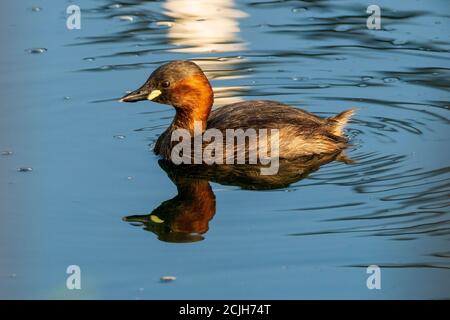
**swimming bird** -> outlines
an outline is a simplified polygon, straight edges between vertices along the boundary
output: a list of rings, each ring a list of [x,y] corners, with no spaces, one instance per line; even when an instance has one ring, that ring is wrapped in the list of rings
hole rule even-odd
[[[201,130],[216,129],[225,134],[226,129],[277,129],[279,141],[279,159],[294,159],[305,156],[325,154],[334,154],[346,148],[348,141],[343,132],[343,128],[354,113],[354,108],[344,111],[333,117],[323,118],[303,110],[279,102],[266,100],[256,100],[239,102],[220,107],[212,111],[214,98],[212,88],[206,76],[198,65],[191,61],[177,60],[165,64],[157,68],[140,88],[122,97],[120,102],[134,102],[148,100],[173,106],[176,112],[173,120],[169,127],[159,136],[153,151],[165,159],[170,160],[174,143],[171,139],[173,133],[178,129],[184,129],[192,133],[195,131],[195,124],[201,124]],[[243,147],[247,150],[258,147],[250,142]],[[225,140],[218,143],[225,144]],[[235,151],[240,147],[236,146]]]

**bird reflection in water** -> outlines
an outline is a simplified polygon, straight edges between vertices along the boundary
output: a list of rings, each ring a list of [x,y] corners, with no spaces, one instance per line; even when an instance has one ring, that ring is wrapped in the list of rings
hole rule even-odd
[[[278,175],[260,175],[260,166],[256,165],[177,165],[165,160],[159,160],[159,164],[177,188],[177,195],[173,198],[163,202],[149,214],[141,215],[131,215],[123,218],[123,220],[139,226],[143,226],[145,230],[155,233],[161,241],[178,243],[199,241],[204,239],[203,235],[209,230],[209,221],[214,217],[216,208],[216,200],[209,181],[225,185],[237,186],[243,189],[252,190],[267,190],[284,188],[308,176],[308,174],[317,170],[323,165],[335,160],[351,163],[352,162],[341,153],[303,157],[293,160],[280,160]]]

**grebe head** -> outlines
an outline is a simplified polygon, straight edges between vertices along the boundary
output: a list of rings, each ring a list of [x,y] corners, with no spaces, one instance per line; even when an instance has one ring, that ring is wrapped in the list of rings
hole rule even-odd
[[[198,65],[190,61],[183,61],[175,61],[162,65],[153,72],[145,83],[138,89],[126,95],[119,100],[122,102],[135,102],[145,100],[149,100],[160,103],[172,105],[178,111],[192,115],[192,117],[201,119],[208,116],[213,102],[213,91],[207,78]]]

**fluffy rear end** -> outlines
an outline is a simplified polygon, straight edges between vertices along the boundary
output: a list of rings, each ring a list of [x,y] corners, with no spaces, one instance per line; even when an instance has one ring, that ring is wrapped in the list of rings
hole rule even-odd
[[[328,118],[329,124],[331,127],[331,131],[334,135],[339,136],[343,136],[343,130],[345,126],[349,120],[354,114],[356,111],[356,109],[350,109],[340,113],[334,117]]]

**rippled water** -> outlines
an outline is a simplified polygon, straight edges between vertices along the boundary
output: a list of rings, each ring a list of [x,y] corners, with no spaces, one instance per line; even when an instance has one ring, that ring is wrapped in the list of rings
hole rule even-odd
[[[82,30],[66,30],[65,9],[71,2],[56,4],[43,0],[4,4],[0,14],[2,40],[5,44],[0,55],[0,80],[3,102],[0,112],[0,189],[1,193],[0,290],[1,298],[291,298],[450,298],[449,126],[450,28],[448,1],[376,2],[381,8],[382,30],[367,30],[366,1],[178,1],[76,1],[82,10]],[[240,100],[271,99],[298,106],[322,116],[329,116],[351,107],[359,108],[347,131],[352,145],[346,154],[354,163],[314,159],[286,171],[286,177],[272,182],[248,180],[249,170],[242,170],[237,177],[215,171],[201,172],[175,169],[158,160],[149,147],[172,120],[173,109],[155,103],[119,104],[117,98],[140,85],[155,67],[173,59],[191,59],[201,65],[214,85],[217,107]],[[78,264],[82,271],[82,291],[68,291],[65,286],[67,265]],[[382,268],[382,290],[367,290],[366,266],[374,264]],[[160,276],[177,276],[171,283],[160,282]]]

